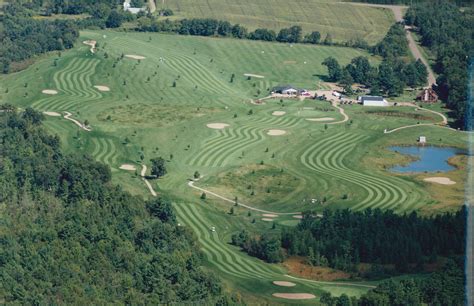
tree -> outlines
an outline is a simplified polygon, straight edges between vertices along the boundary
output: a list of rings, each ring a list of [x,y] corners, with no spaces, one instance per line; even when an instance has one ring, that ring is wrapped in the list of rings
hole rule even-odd
[[[323,44],[326,45],[332,45],[333,41],[332,39],[332,35],[329,33],[328,32],[324,40]]]
[[[109,15],[105,23],[107,28],[117,28],[121,26],[123,19],[121,14],[116,10],[112,10]]]
[[[326,66],[328,70],[328,77],[329,81],[336,82],[340,80],[342,76],[342,70],[337,60],[333,57],[327,57],[322,63],[322,65]]]
[[[229,211],[229,214],[232,215],[234,214],[234,209],[232,206]]]
[[[150,214],[151,215],[159,219],[164,222],[172,222],[174,223],[176,221],[176,217],[173,212],[172,205],[170,200],[162,197],[155,197],[145,203],[147,209]]]
[[[167,172],[166,168],[165,161],[162,157],[157,157],[159,158],[154,158],[150,160],[152,164],[151,170],[151,174],[157,177],[158,178],[164,176]]]
[[[206,194],[207,193],[203,192],[200,197],[203,201],[204,200],[206,199]]]
[[[194,175],[194,179],[199,179],[201,175],[200,174],[198,171],[195,171],[193,177]]]
[[[313,31],[313,32],[305,36],[304,41],[306,43],[314,44],[318,44],[320,42],[321,36],[320,32],[317,31]]]

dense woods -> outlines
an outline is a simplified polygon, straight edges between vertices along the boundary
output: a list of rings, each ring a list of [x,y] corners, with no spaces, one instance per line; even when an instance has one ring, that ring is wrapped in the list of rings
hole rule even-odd
[[[48,51],[61,50],[72,48],[75,41],[79,35],[79,33],[73,21],[63,20],[56,20],[52,21],[38,20],[31,18],[30,13],[25,9],[16,5],[7,5],[4,10],[4,14],[0,16],[0,23],[3,27],[0,27],[0,68],[2,73],[9,73],[11,62],[18,62]]]
[[[189,229],[178,226],[170,202],[163,197],[144,202],[141,198],[133,196],[110,183],[110,169],[86,156],[70,156],[62,153],[58,136],[47,135],[41,126],[42,115],[28,108],[22,113],[16,113],[15,108],[10,106],[2,106],[0,117],[0,204],[2,212],[2,221],[0,225],[0,249],[2,300],[7,303],[30,304],[110,304],[121,303],[130,304],[193,303],[210,304],[216,303],[233,304],[233,300],[224,296],[218,278],[201,268],[201,254],[195,238]]]
[[[436,73],[439,75],[437,81],[438,88],[436,89],[449,108],[453,110],[454,116],[460,125],[472,130],[472,114],[466,113],[468,94],[468,66],[474,55],[474,12],[473,8],[462,11],[455,5],[447,1],[434,1],[430,5],[422,4],[418,4],[411,7],[406,13],[405,20],[408,25],[413,25],[421,36],[421,41],[422,45],[427,47],[436,55],[436,60],[434,68]]]
[[[451,258],[441,270],[433,273],[421,279],[406,279],[399,281],[392,280],[384,282],[372,290],[358,298],[354,297],[348,297],[345,293],[338,297],[333,297],[328,293],[322,294],[320,300],[322,304],[332,306],[344,305],[351,306],[383,306],[394,305],[399,306],[414,305],[445,305],[460,306],[465,305],[464,296],[464,288],[465,284],[463,266],[463,258]]]
[[[286,254],[306,257],[309,264],[320,266],[328,266],[333,268],[350,272],[356,270],[356,266],[361,262],[374,264],[373,276],[379,276],[384,273],[381,265],[393,264],[396,273],[404,273],[423,269],[423,264],[436,262],[438,256],[463,255],[465,246],[465,209],[453,214],[446,214],[433,217],[421,217],[414,213],[406,215],[398,215],[391,211],[373,210],[369,209],[362,212],[353,212],[349,210],[325,210],[323,217],[316,217],[310,212],[305,213],[301,222],[295,228],[284,228],[281,237],[266,234],[260,237],[251,236],[244,230],[232,236],[232,243],[238,246],[251,255],[270,262],[279,262],[283,260],[284,256],[281,248],[285,249]],[[280,238],[280,246],[275,243]]]

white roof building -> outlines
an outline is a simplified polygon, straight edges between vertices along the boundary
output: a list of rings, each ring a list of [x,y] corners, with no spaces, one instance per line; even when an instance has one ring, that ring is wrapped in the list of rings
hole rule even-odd
[[[379,96],[360,96],[359,98],[358,96],[358,101],[364,106],[380,106],[382,107],[390,105],[388,103],[383,97]]]

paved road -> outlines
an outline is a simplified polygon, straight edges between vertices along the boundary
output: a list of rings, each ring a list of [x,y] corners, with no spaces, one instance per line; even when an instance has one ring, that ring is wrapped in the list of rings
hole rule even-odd
[[[420,59],[427,68],[428,72],[428,87],[432,87],[433,84],[436,84],[436,79],[434,74],[427,60],[422,55],[414,39],[412,34],[408,28],[406,28],[406,34],[409,45],[409,48],[413,56],[416,60]],[[392,10],[396,21],[401,23],[403,20],[403,11],[408,8],[408,6],[394,5],[382,5],[366,3],[344,2],[353,5],[365,6],[374,7],[384,8]]]

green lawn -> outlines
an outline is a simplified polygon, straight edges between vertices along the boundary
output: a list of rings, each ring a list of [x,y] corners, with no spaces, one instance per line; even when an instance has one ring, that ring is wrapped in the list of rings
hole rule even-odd
[[[252,30],[259,28],[267,28],[275,30],[294,25],[300,25],[306,33],[319,30],[323,37],[329,32],[336,41],[346,41],[356,38],[363,38],[371,44],[375,44],[383,38],[391,24],[395,22],[393,15],[390,10],[378,8],[362,7],[352,5],[335,0],[299,0],[295,1],[275,0],[259,0],[255,1],[247,0],[224,1],[218,0],[164,0],[164,7],[171,8],[178,18],[215,18],[241,24]],[[161,1],[157,1],[158,6],[162,5]]]
[[[262,105],[252,104],[252,100],[266,95],[272,86],[288,83],[314,90],[327,70],[320,63],[328,56],[334,56],[343,64],[360,55],[370,56],[362,51],[348,48],[270,43],[241,40],[106,31],[82,32],[81,40],[94,39],[99,43],[98,53],[91,54],[88,46],[80,44],[72,50],[40,60],[25,71],[0,77],[0,101],[13,103],[22,108],[31,106],[40,111],[69,112],[80,121],[89,121],[94,131],[85,132],[71,122],[59,117],[47,117],[45,124],[49,131],[59,134],[66,152],[87,153],[111,167],[114,181],[136,195],[149,196],[148,190],[134,171],[119,170],[122,163],[132,163],[140,170],[140,156],[143,152],[145,163],[149,165],[149,159],[158,156],[166,157],[169,173],[163,178],[151,182],[156,191],[172,197],[180,223],[193,229],[202,247],[209,265],[224,279],[243,293],[274,303],[279,301],[270,296],[275,292],[311,292],[317,295],[326,290],[336,294],[360,295],[369,289],[352,284],[324,284],[305,281],[295,281],[298,285],[291,289],[272,286],[272,280],[288,280],[282,267],[267,264],[246,255],[229,244],[231,234],[245,227],[254,233],[271,229],[273,222],[263,222],[261,213],[237,207],[233,216],[227,214],[233,204],[209,197],[204,201],[199,198],[202,193],[186,185],[189,179],[197,169],[204,177],[195,185],[213,190],[229,198],[238,197],[241,203],[276,212],[297,212],[310,208],[322,211],[325,207],[362,209],[369,207],[390,208],[397,211],[428,210],[438,202],[427,192],[426,184],[412,176],[393,175],[383,167],[405,159],[385,148],[394,144],[402,145],[415,144],[419,135],[427,136],[431,144],[465,147],[465,138],[458,132],[437,127],[417,127],[383,135],[383,130],[411,124],[435,122],[440,119],[427,113],[418,118],[412,108],[390,108],[398,112],[385,115],[379,112],[388,110],[351,105],[343,106],[351,121],[341,124],[327,124],[306,119],[329,117],[338,121],[343,118],[329,103],[320,101],[268,100]],[[297,220],[291,216],[280,216],[274,219],[278,230],[283,226],[294,226]],[[207,123],[225,123],[229,126],[221,130],[209,129]],[[267,134],[269,129],[285,130],[286,135],[272,136]],[[99,92],[93,85],[110,86],[110,92]],[[58,95],[41,94],[42,89],[57,89]],[[259,74],[265,77],[246,79],[245,73]],[[139,61],[122,55],[138,55],[146,57]],[[285,111],[283,116],[272,116],[273,111]],[[376,65],[380,60],[371,57],[371,62]],[[318,199],[318,203],[311,203],[310,199]],[[216,227],[216,232],[209,231],[212,226]]]

